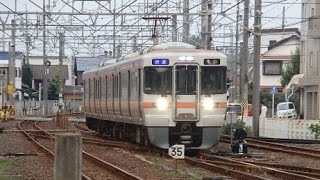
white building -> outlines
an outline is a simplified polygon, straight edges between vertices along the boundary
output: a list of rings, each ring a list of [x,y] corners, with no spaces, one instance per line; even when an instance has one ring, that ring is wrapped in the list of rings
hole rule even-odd
[[[4,51],[0,51],[0,92],[1,90],[0,101],[1,101],[0,106],[2,105],[6,98],[6,92],[8,77],[9,57],[9,53]],[[17,90],[16,93],[17,94],[19,99],[21,99],[22,94],[20,93],[22,92],[18,91],[22,86],[22,64],[23,54],[18,52],[16,53],[15,64],[15,82],[14,80],[15,89]]]
[[[319,113],[320,109],[319,103],[320,99],[319,92],[320,79],[319,75],[320,67],[320,18],[319,20],[320,12],[320,4],[318,0],[302,0],[302,19],[303,19],[301,27],[301,48],[300,73],[305,75],[300,81],[301,85],[304,87],[304,91],[303,95],[301,99],[301,107],[303,107],[304,117],[306,119],[319,119],[320,117]]]
[[[262,36],[261,37],[261,47],[260,52],[261,50],[260,73],[260,90],[270,90],[274,85],[277,89],[281,91],[282,89],[281,82],[280,84],[281,73],[284,69],[286,65],[291,59],[291,55],[295,50],[299,44],[299,40],[296,38],[300,37],[300,33],[298,28],[287,28],[283,29],[261,29]]]
[[[261,32],[262,33],[261,38],[261,46],[260,53],[263,54],[267,51],[268,51],[271,46],[272,48],[272,44],[277,43],[277,42],[289,37],[290,37],[293,35],[300,36],[300,33],[298,28],[285,28],[283,29],[262,29]]]
[[[293,55],[297,48],[299,48],[300,41],[300,37],[297,35],[292,35],[271,44],[268,48],[268,50],[263,53],[261,57],[260,72],[260,89],[263,90],[271,90],[272,87],[276,87],[281,92],[283,88],[280,82],[281,77],[281,73],[285,70],[286,66],[291,62],[291,55]]]
[[[34,79],[32,81],[32,88],[37,89],[38,89],[38,83],[42,83],[43,77],[43,56],[29,56],[29,63],[31,70],[32,70]],[[73,78],[73,72],[71,68],[72,68],[73,63],[72,58],[69,58],[65,57],[64,56],[62,65],[63,65],[62,69],[63,77],[66,81],[66,85],[73,85],[72,76]],[[47,56],[48,63],[51,65],[48,68],[49,78],[53,78],[54,76],[59,75],[59,56]]]

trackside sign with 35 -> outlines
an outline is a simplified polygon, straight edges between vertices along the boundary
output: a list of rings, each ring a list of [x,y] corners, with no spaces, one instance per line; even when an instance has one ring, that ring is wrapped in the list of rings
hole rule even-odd
[[[168,153],[172,158],[177,159],[184,159],[185,149],[185,145],[174,145],[170,147],[168,151]]]

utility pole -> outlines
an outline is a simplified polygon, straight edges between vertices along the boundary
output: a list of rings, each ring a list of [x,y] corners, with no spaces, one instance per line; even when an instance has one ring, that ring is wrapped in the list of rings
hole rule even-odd
[[[239,0],[237,0],[237,13],[236,22],[237,20],[236,27],[236,33],[235,37],[236,41],[236,45],[234,61],[234,69],[233,84],[234,88],[232,92],[233,92],[234,95],[231,97],[233,97],[232,102],[234,102],[234,100],[238,99],[237,95],[238,89],[238,69],[237,67],[239,51],[238,48],[239,50],[238,44],[239,46]]]
[[[212,10],[212,0],[208,0],[208,13],[209,11],[208,18],[208,22],[207,37],[207,50],[208,48],[210,51],[211,48],[212,33],[211,35],[212,28],[212,14],[211,16]]]
[[[208,42],[209,40],[211,44],[211,42],[209,37],[209,33],[211,34],[211,32],[209,32],[209,25],[208,22],[209,18],[208,14],[209,8],[209,4],[213,4],[211,2],[213,1],[209,0],[201,0],[201,12],[205,14],[203,15],[201,15],[201,45],[203,49],[209,49],[208,44],[209,44]]]
[[[16,26],[14,18],[13,20],[11,20],[12,25],[11,38],[11,43],[9,49],[10,49],[9,54],[9,62],[8,71],[9,69],[8,76],[7,94],[7,96],[10,105],[14,105],[15,95],[14,97],[15,91],[15,56],[16,58],[15,51],[15,36]]]
[[[112,1],[114,2],[113,17],[113,58],[117,58],[116,57],[120,55],[117,54],[117,56],[116,55],[116,27],[115,23],[116,15],[116,1]]]
[[[49,71],[48,73],[47,67],[47,63],[46,46],[46,30],[45,13],[45,0],[43,0],[43,89],[44,109],[44,114],[45,116],[48,115],[48,89],[47,78]]]
[[[282,23],[282,29],[284,32],[285,24],[285,8],[283,5],[283,10]]]
[[[188,16],[189,12],[189,0],[184,0],[183,3],[183,31],[182,42],[187,43],[188,43],[189,35],[189,14]]]
[[[135,36],[133,36],[133,52],[134,52],[138,51],[137,42],[137,37]]]
[[[260,57],[261,37],[261,13],[262,15],[261,8],[261,1],[263,0],[255,0],[255,8],[254,29],[254,53],[253,82],[253,132],[253,136],[258,137],[259,135],[259,126],[260,106]]]
[[[59,112],[61,112],[63,107],[63,92],[64,78],[62,74],[64,73],[62,73],[62,69],[64,54],[64,37],[62,32],[60,32],[59,35],[59,88],[60,86],[59,91]]]
[[[25,62],[28,66],[29,64],[29,58],[30,44],[31,40],[30,42],[30,38],[29,34],[26,34],[26,55]]]
[[[177,42],[177,15],[172,15],[172,42]]]
[[[249,0],[245,0],[244,3],[244,18],[243,27],[244,25],[243,32],[243,40],[241,64],[241,79],[240,90],[241,100],[248,102],[248,75],[247,77],[248,71],[248,43],[249,33],[248,29],[249,19]]]

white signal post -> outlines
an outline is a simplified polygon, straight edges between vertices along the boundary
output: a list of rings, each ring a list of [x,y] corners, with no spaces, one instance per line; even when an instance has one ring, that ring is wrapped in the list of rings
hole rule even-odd
[[[185,145],[174,145],[170,147],[168,151],[168,153],[171,157],[175,159],[175,171],[177,175],[177,159],[184,159],[185,149]]]

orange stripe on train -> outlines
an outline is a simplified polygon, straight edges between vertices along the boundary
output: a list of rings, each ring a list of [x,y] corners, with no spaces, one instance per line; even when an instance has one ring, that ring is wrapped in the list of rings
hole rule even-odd
[[[196,108],[196,103],[194,102],[177,102],[176,104],[176,108],[181,108],[192,109]],[[156,107],[154,102],[143,102],[143,108],[147,108],[145,109],[152,108],[156,108]],[[214,104],[214,108],[225,108],[227,107],[227,103],[225,102],[217,102]],[[170,103],[169,108],[172,107]]]

